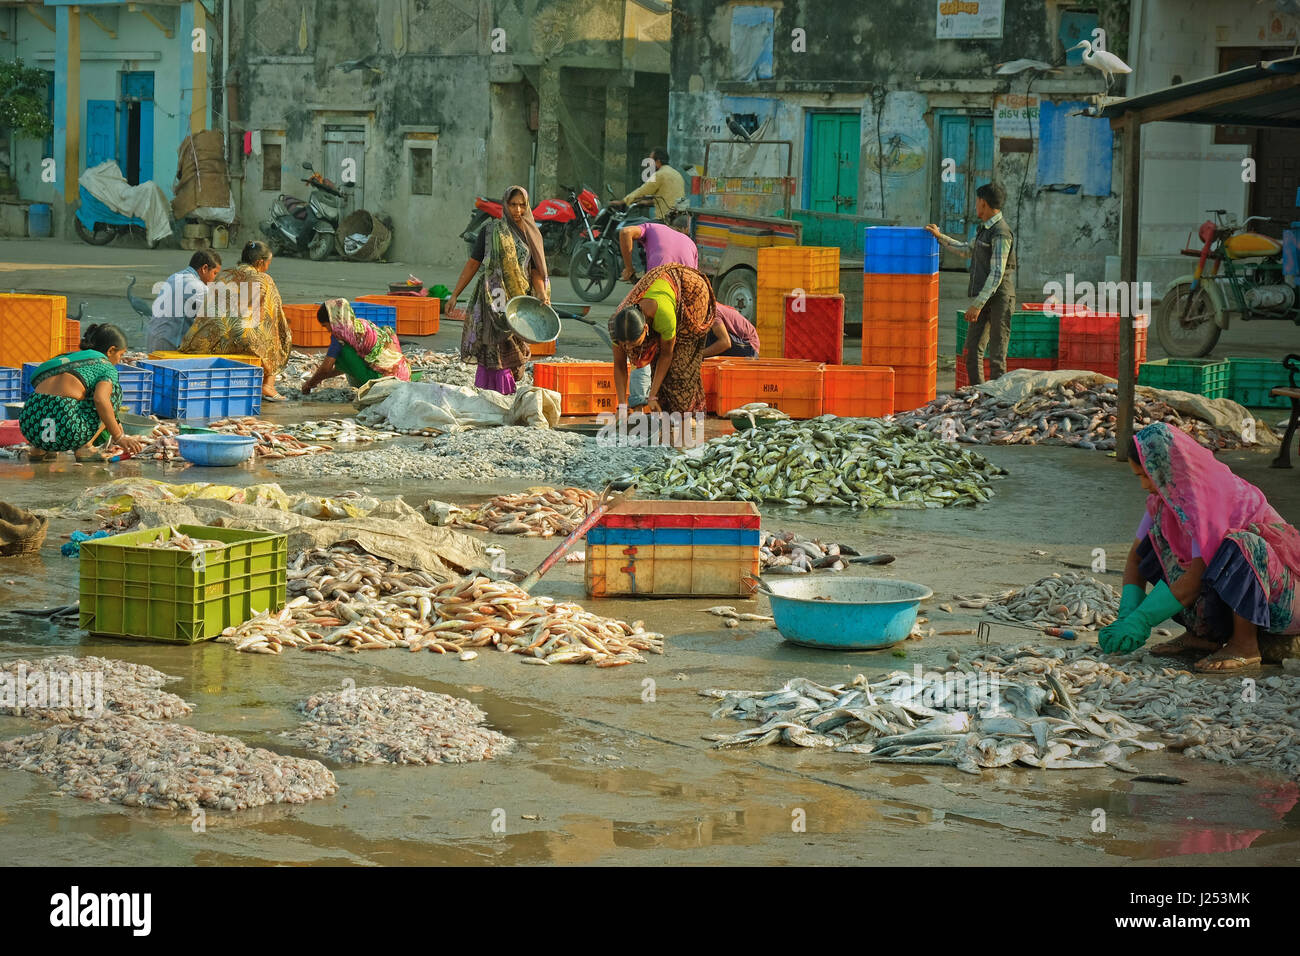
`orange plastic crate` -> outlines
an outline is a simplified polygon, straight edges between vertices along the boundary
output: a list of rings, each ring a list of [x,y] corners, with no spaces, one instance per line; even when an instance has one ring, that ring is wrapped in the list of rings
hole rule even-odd
[[[297,346],[308,347],[329,347],[331,337],[329,329],[320,325],[316,319],[320,306],[319,302],[310,304],[286,304],[282,306],[291,328],[292,343]]]
[[[883,417],[893,413],[895,371],[891,367],[838,365],[827,364],[824,368],[822,413],[846,417]]]
[[[72,351],[78,348],[81,336],[80,321],[76,320],[68,319],[65,322],[65,335],[63,351]]]
[[[936,390],[932,388],[928,390],[903,392],[895,389],[894,400],[894,413],[897,414],[917,409],[936,399]]]
[[[530,343],[530,354],[533,356],[548,356],[556,354],[557,346],[557,339],[547,343]]]
[[[713,414],[718,414],[718,368],[730,359],[720,356],[704,359],[701,366],[701,378],[706,397],[706,412]]]
[[[811,293],[839,292],[839,249],[835,247],[793,246],[772,246],[758,249],[757,257],[758,289],[778,289],[786,293],[798,289]]]
[[[911,410],[933,400],[937,393],[937,362],[923,366],[894,365],[894,404],[895,412]]]
[[[897,344],[908,346],[933,346],[937,351],[938,337],[938,318],[928,320],[900,320],[896,321],[875,319],[864,320],[862,327],[862,342],[864,348],[888,348]]]
[[[917,274],[880,274],[866,273],[863,277],[863,320],[877,317],[898,320],[922,320],[937,319],[939,298],[938,274],[929,275]]]
[[[612,362],[580,362],[576,363],[535,363],[533,367],[534,384],[561,393],[561,415],[591,415],[603,412],[615,412],[617,404],[617,394],[614,387],[614,370]]]
[[[432,297],[376,294],[357,297],[355,301],[392,306],[396,308],[396,331],[399,337],[403,335],[423,336],[436,334],[439,330],[440,300]],[[533,354],[554,354],[553,350],[549,353],[534,352]]]
[[[66,298],[62,296],[17,294],[0,294],[0,366],[19,368],[25,363],[40,363],[65,351],[67,312]]]
[[[797,361],[746,360],[726,362],[718,369],[718,406],[720,414],[750,402],[763,402],[788,414],[793,418],[813,418],[822,414],[822,394],[823,364]]]

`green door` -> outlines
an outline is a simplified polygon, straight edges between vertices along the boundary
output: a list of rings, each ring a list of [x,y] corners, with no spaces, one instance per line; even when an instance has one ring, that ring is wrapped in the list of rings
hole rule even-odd
[[[859,112],[812,112],[807,115],[804,188],[804,208],[814,211],[853,215],[857,214],[857,190],[861,138],[860,133],[861,118]]]

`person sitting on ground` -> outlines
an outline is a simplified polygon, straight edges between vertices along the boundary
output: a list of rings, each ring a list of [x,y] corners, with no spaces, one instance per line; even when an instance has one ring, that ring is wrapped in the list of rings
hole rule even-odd
[[[325,357],[316,371],[302,387],[303,395],[309,394],[316,385],[339,374],[345,375],[350,386],[357,388],[367,382],[388,375],[404,382],[411,379],[410,369],[394,331],[356,316],[347,300],[336,297],[322,304],[317,313],[317,322],[329,329],[331,336],[330,344]]]
[[[759,356],[760,342],[758,332],[753,324],[739,311],[728,306],[717,304],[716,311],[728,333],[729,341],[725,343],[710,331],[707,337],[703,358],[718,356],[754,358]]]
[[[19,421],[21,433],[30,445],[29,461],[45,461],[60,452],[74,450],[78,460],[106,460],[111,456],[108,451],[98,452],[92,444],[106,430],[110,441],[128,454],[137,454],[146,444],[138,437],[126,435],[116,416],[122,397],[116,365],[122,361],[127,347],[126,335],[116,325],[96,324],[88,327],[80,343],[80,350],[50,359],[37,367],[32,376],[33,394],[25,401]]]
[[[154,302],[147,325],[147,348],[149,352],[178,350],[195,319],[203,310],[208,285],[212,283],[221,271],[221,258],[215,251],[201,250],[194,253],[187,267],[169,277]]]
[[[1183,635],[1150,649],[1156,655],[1211,652],[1196,663],[1196,671],[1217,673],[1260,664],[1259,634],[1300,635],[1300,597],[1296,593],[1300,570],[1300,533],[1281,518],[1258,488],[1240,478],[1186,433],[1159,421],[1142,429],[1130,442],[1128,462],[1148,496],[1146,512],[1127,560],[1118,619],[1099,633],[1100,648],[1107,653],[1128,653],[1144,645],[1152,628],[1171,616],[1187,628]]]

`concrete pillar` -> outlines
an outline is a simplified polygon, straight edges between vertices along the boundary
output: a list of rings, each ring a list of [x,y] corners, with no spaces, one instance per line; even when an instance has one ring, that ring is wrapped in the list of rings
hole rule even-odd
[[[540,69],[539,94],[538,146],[536,164],[536,194],[533,198],[534,203],[543,198],[558,195],[558,158],[560,129],[559,108],[561,93],[560,68],[544,64]]]
[[[619,198],[628,192],[625,181],[627,170],[627,149],[629,89],[624,85],[612,83],[606,89],[604,142],[603,159],[605,184],[612,186]],[[606,196],[602,189],[601,195]]]
[[[55,153],[57,181],[62,183],[65,202],[71,204],[77,202],[80,168],[81,138],[80,120],[82,109],[80,86],[81,47],[80,42],[80,15],[75,8],[60,5],[56,10],[55,82],[54,122],[55,126]]]

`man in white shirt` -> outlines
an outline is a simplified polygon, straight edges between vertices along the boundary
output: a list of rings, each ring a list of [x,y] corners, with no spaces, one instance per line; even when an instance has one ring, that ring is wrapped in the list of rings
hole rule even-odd
[[[153,290],[156,294],[147,328],[147,347],[150,352],[176,350],[198,314],[202,311],[208,285],[213,282],[221,270],[221,257],[211,249],[194,252],[188,267],[172,275],[164,282],[155,285]]]

